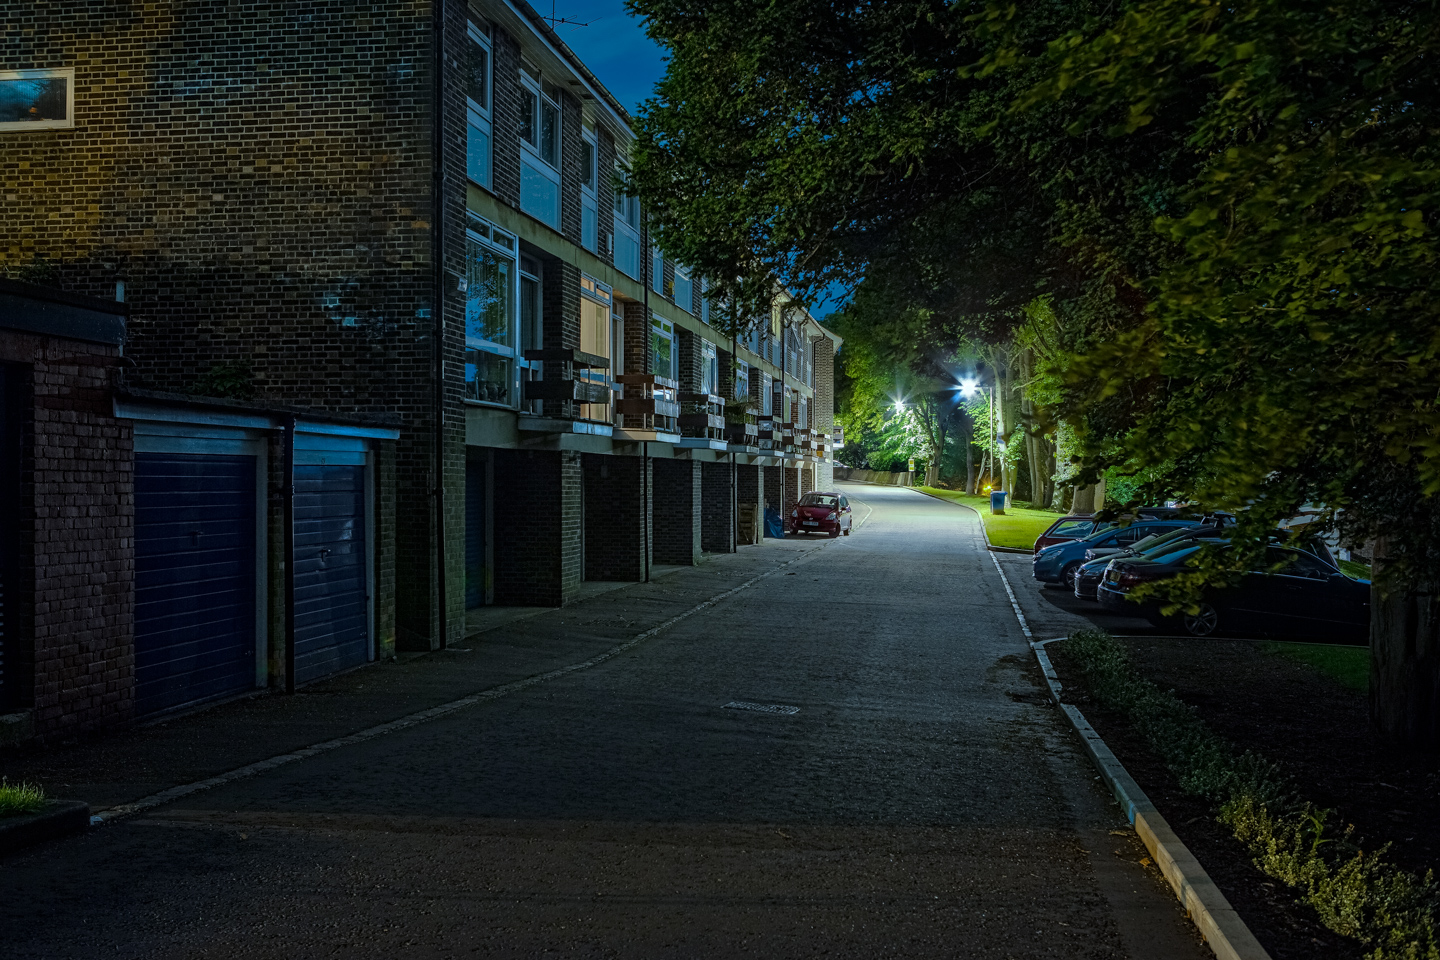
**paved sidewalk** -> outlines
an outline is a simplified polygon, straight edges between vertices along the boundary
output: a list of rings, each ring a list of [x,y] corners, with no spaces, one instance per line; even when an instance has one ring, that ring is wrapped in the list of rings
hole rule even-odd
[[[264,759],[352,733],[497,686],[588,659],[742,583],[823,548],[829,540],[766,540],[732,554],[707,554],[702,565],[665,569],[648,584],[595,585],[586,597],[564,608],[498,608],[471,619],[471,638],[453,648],[427,654],[407,654],[302,688],[294,696],[264,693],[74,744],[0,753],[0,777],[39,782],[52,797],[87,801],[96,810],[134,801],[173,786],[205,779]]]

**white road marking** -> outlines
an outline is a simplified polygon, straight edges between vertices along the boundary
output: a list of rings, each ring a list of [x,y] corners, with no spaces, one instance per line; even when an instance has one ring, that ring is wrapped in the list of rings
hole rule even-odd
[[[722,709],[734,709],[776,714],[793,715],[799,712],[800,708],[796,706],[775,704],[764,704],[742,701],[732,701],[723,705]]]
[[[1021,629],[1028,642],[1033,640],[1033,636],[1008,579],[1001,566],[993,553],[989,554],[1009,597],[1010,603],[1019,623]]]

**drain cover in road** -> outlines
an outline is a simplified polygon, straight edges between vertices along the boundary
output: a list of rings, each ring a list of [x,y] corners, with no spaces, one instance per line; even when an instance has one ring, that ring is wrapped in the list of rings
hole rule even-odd
[[[796,706],[775,704],[765,704],[742,701],[731,701],[723,706],[723,709],[734,709],[768,713],[790,715],[798,713],[800,708]]]

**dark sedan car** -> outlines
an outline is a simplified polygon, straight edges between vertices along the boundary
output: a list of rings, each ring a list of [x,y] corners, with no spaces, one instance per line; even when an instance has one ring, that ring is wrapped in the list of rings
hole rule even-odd
[[[1192,541],[1220,536],[1223,528],[1216,526],[1198,526],[1172,530],[1154,534],[1116,552],[1106,551],[1095,557],[1089,555],[1097,551],[1087,551],[1086,559],[1073,578],[1074,594],[1078,599],[1098,600],[1097,591],[1111,560],[1127,558],[1132,556],[1144,559],[1152,559],[1185,547]]]
[[[851,534],[851,508],[845,495],[834,492],[812,492],[803,495],[789,517],[787,524],[787,533],[793,534],[808,533],[823,533],[833,537]]]
[[[1165,616],[1158,601],[1130,602],[1127,594],[1138,585],[1180,574],[1193,563],[1203,542],[1227,546],[1224,540],[1207,540],[1151,560],[1136,558],[1112,560],[1097,593],[1103,607],[1112,613],[1144,617],[1157,627],[1182,630],[1193,636],[1206,636],[1219,632],[1288,634],[1360,644],[1368,642],[1370,582],[1351,579],[1313,553],[1286,547],[1267,547],[1265,569],[1249,572],[1235,586],[1209,591],[1195,610]]]

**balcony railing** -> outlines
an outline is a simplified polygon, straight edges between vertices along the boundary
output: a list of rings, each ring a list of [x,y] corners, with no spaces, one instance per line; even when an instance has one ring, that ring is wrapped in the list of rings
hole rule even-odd
[[[678,422],[683,435],[687,437],[714,440],[723,440],[725,427],[724,398],[712,394],[680,392],[680,414]]]
[[[622,385],[625,395],[615,403],[617,413],[625,415],[627,427],[674,433],[678,429],[676,422],[681,414],[680,403],[675,399],[677,387],[674,381],[651,374],[624,374],[615,378]]]
[[[610,408],[612,393],[605,373],[611,365],[608,358],[569,348],[526,349],[524,356],[527,361],[542,361],[542,379],[524,381],[524,401],[542,401],[546,416],[607,422],[611,419]],[[601,371],[598,375],[589,371]]]

